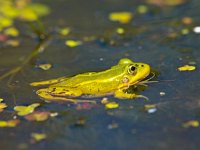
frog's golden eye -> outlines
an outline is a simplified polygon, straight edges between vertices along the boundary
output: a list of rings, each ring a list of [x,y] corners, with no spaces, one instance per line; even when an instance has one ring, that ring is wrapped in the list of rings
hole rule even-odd
[[[132,65],[131,65],[128,70],[128,73],[131,74],[135,73],[136,67]]]

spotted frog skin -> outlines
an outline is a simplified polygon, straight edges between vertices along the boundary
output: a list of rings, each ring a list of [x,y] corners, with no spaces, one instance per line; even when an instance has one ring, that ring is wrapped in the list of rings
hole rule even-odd
[[[150,66],[144,63],[134,62],[127,58],[123,58],[119,60],[118,65],[113,66],[109,69],[99,72],[91,72],[79,74],[71,77],[63,77],[55,79],[48,80],[46,81],[34,82],[29,85],[34,86],[47,86],[49,87],[37,90],[36,94],[42,98],[48,100],[53,100],[57,101],[59,100],[64,101],[77,102],[81,101],[84,102],[84,100],[76,100],[75,98],[85,95],[100,96],[113,94],[116,97],[122,99],[132,99],[136,97],[140,97],[142,95],[137,95],[134,93],[126,93],[124,89],[128,89],[130,85],[135,85],[150,74]]]

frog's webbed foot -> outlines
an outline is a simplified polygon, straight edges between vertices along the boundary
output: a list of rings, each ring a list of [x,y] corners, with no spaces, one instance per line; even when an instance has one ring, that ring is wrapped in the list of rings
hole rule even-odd
[[[70,98],[59,96],[53,95],[50,93],[49,93],[47,89],[41,89],[37,91],[36,94],[43,99],[49,101],[54,101],[56,102],[63,101],[75,103],[85,103],[83,102],[92,103],[96,103],[96,101],[90,100],[79,100],[75,98]]]
[[[141,98],[145,98],[143,99],[148,100],[148,98],[147,97],[142,95],[138,95],[134,93],[125,93],[125,92],[121,90],[117,90],[114,94],[115,97],[121,99],[128,99]]]

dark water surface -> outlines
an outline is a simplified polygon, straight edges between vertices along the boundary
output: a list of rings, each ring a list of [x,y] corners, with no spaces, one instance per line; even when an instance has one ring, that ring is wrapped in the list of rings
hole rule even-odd
[[[107,150],[123,150],[127,149],[144,150],[195,150],[199,149],[200,127],[194,127],[184,128],[183,123],[192,120],[200,121],[200,97],[199,93],[200,85],[199,79],[200,75],[199,69],[200,59],[199,47],[200,35],[193,32],[193,27],[200,25],[200,2],[197,0],[192,0],[185,4],[173,7],[158,7],[148,4],[149,12],[143,15],[137,13],[136,8],[141,4],[146,4],[142,1],[118,0],[105,0],[101,1],[87,0],[50,0],[39,1],[51,6],[51,14],[43,19],[45,26],[48,30],[53,30],[57,27],[71,27],[72,30],[70,35],[63,38],[54,38],[49,46],[39,56],[36,61],[31,64],[26,65],[22,73],[18,74],[13,81],[14,88],[7,87],[7,80],[0,81],[0,97],[3,98],[8,106],[5,111],[0,114],[0,120],[7,120],[11,119],[16,115],[12,108],[17,105],[28,105],[37,102],[42,104],[37,110],[57,112],[58,116],[47,120],[43,122],[30,122],[20,117],[21,122],[17,127],[11,128],[0,128],[0,149],[33,149],[42,150],[46,149],[50,150],[59,149],[79,150],[84,149]],[[36,88],[30,87],[29,82],[77,74],[82,72],[95,71],[100,71],[108,68],[116,64],[119,58],[127,57],[135,61],[144,62],[150,64],[152,68],[160,73],[157,79],[162,82],[150,84],[146,90],[140,93],[150,98],[148,102],[143,99],[127,100],[119,100],[110,96],[108,97],[110,101],[115,101],[120,104],[120,108],[106,110],[104,106],[100,103],[101,97],[96,106],[90,109],[83,109],[79,110],[76,105],[68,104],[46,103],[39,98],[35,93]],[[0,48],[0,73],[2,74],[14,67],[20,64],[21,59],[27,56],[35,46],[38,41],[21,36],[22,42],[18,48]],[[118,23],[109,21],[108,14],[114,11],[129,11],[135,14],[133,21],[125,26]],[[70,48],[64,44],[65,40],[70,39],[79,40],[83,41],[84,37],[91,37],[95,37],[95,41],[85,42],[78,47]],[[47,138],[45,140],[32,144],[30,135],[34,132],[47,134]],[[196,70],[188,72],[179,72],[176,68],[191,63],[195,63]],[[35,63],[53,63],[53,68],[47,71],[35,68]],[[153,113],[146,112],[142,107],[147,104],[157,104],[157,111]],[[182,17],[190,16],[193,20],[192,25],[184,25],[181,21]],[[124,37],[116,34],[115,28],[122,27],[126,28]],[[186,28],[190,29],[190,33],[186,35],[181,34],[181,30]],[[170,33],[177,33],[177,38],[172,38],[168,37]],[[164,96],[160,96],[160,92],[165,92]],[[84,124],[79,123],[80,120],[85,120]]]

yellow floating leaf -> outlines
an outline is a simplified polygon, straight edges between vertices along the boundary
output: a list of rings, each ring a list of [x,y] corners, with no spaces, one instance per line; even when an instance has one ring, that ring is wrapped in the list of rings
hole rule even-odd
[[[28,5],[27,8],[33,11],[39,16],[43,16],[49,14],[50,11],[48,7],[42,4],[36,3],[32,3]]]
[[[7,121],[0,121],[0,127],[7,127]]]
[[[192,120],[188,121],[184,123],[183,122],[183,127],[187,128],[190,127],[199,127],[199,121],[195,120]]]
[[[0,103],[0,109],[3,109],[7,107],[8,106],[4,103]]]
[[[40,64],[38,67],[44,70],[48,70],[53,66],[50,64]]]
[[[118,34],[122,34],[126,31],[122,28],[117,28],[116,31]]]
[[[110,102],[106,104],[105,103],[105,108],[110,109],[118,108],[119,106],[119,104],[115,102]]]
[[[16,106],[15,105],[14,110],[18,112],[16,113],[20,116],[24,116],[29,114],[33,112],[36,107],[40,106],[40,104],[39,103],[36,103],[32,104],[28,106]]]
[[[4,3],[5,4],[1,4],[1,12],[5,17],[9,18],[13,18],[17,16],[19,12],[18,11],[12,4],[8,5]]]
[[[188,33],[190,32],[189,29],[185,28],[181,30],[181,33],[184,35],[190,34]]]
[[[65,28],[60,29],[59,33],[64,36],[68,35],[70,31],[70,28],[67,27]]]
[[[42,133],[32,133],[31,136],[34,140],[38,142],[42,140],[46,139],[47,135],[46,137],[46,134]]]
[[[1,98],[0,99],[0,111],[1,113],[4,109],[5,108],[7,107],[7,104],[1,102],[4,100]]]
[[[38,19],[38,16],[33,10],[25,8],[23,9],[22,9],[20,13],[19,18],[26,21],[34,21]]]
[[[144,5],[139,5],[137,8],[137,10],[140,14],[144,14],[148,12],[148,7]]]
[[[20,45],[20,42],[17,40],[7,40],[6,43],[6,45],[13,46],[11,47],[16,47]]]
[[[43,121],[47,120],[51,113],[49,112],[34,112],[30,114],[25,116],[25,118],[29,121]]]
[[[4,32],[6,35],[15,37],[19,35],[19,32],[16,28],[12,27],[11,27],[6,29],[5,28]]]
[[[14,127],[20,123],[20,120],[19,120],[15,119],[17,120],[13,120],[3,121],[1,119],[0,123],[0,127]]]
[[[113,12],[109,14],[109,19],[112,21],[117,21],[123,24],[126,24],[130,22],[133,17],[133,14],[130,12]]]
[[[148,104],[143,107],[147,110],[148,109],[156,108],[156,105],[154,104]]]
[[[46,6],[38,3],[34,3],[30,0],[0,0],[0,31],[1,31],[7,27],[9,27],[14,24],[13,23],[13,22],[18,19],[21,19],[25,21],[34,21],[38,19],[41,16],[47,15],[49,12],[49,8]]]
[[[11,26],[13,23],[12,19],[8,18],[1,18],[0,16],[0,28],[3,28]]]
[[[20,123],[20,120],[16,120],[18,119],[14,120],[11,120],[7,121],[8,126],[10,127],[14,127]]]
[[[80,41],[68,40],[64,43],[68,46],[71,47],[75,47],[81,45],[83,43]]]
[[[196,67],[194,66],[189,65],[185,65],[183,66],[178,68],[179,71],[191,71],[196,69]]]
[[[189,25],[193,23],[193,18],[189,17],[185,17],[182,19],[182,23],[188,25]]]

